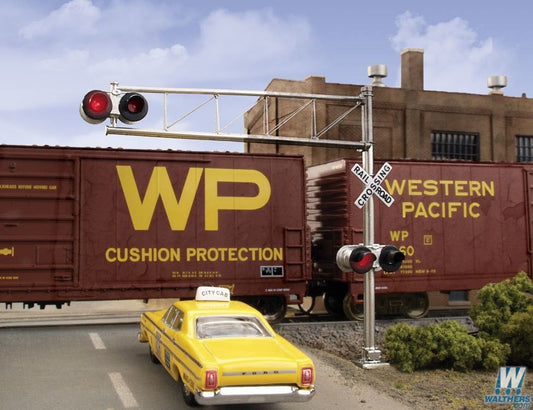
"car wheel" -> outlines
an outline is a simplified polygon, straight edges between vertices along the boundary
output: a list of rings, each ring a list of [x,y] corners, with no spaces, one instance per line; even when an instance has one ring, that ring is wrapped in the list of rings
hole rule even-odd
[[[337,291],[326,291],[324,294],[324,305],[328,313],[337,316],[343,315],[343,294]]]
[[[153,352],[150,346],[151,345],[148,345],[150,360],[155,364],[160,364],[160,362],[156,355]]]
[[[345,315],[349,320],[360,321],[364,320],[364,303],[354,303],[352,295],[348,292],[343,299],[343,311]]]
[[[287,310],[287,306],[284,296],[271,296],[269,297],[264,297],[260,298],[256,297],[245,298],[241,299],[241,300],[250,305],[259,311],[270,324],[276,324],[281,322],[284,318],[286,314]]]
[[[189,406],[193,407],[197,407],[199,405],[198,404],[194,396],[194,394],[186,385],[183,381],[180,376],[178,380],[178,383],[183,396],[184,402]]]
[[[272,324],[276,324],[281,322],[284,318],[286,314],[287,310],[287,305],[284,297],[268,297],[270,298],[265,298],[262,302],[260,311],[264,316],[267,321]]]
[[[407,295],[405,305],[405,315],[410,318],[414,319],[418,319],[426,316],[429,310],[429,299],[427,293],[416,293]]]
[[[303,304],[298,304],[298,307],[301,313],[309,315],[313,310],[315,306],[316,302],[316,298],[317,297],[314,296],[310,297],[306,297]],[[309,298],[311,299],[309,303]]]

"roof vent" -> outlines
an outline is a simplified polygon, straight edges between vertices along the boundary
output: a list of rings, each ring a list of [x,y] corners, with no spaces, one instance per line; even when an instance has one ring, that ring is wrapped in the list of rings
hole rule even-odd
[[[368,67],[368,77],[372,78],[373,80],[371,84],[371,86],[376,87],[384,87],[386,86],[382,81],[383,78],[387,77],[388,73],[388,70],[386,65],[382,64],[377,64],[379,65],[373,65]]]
[[[492,90],[488,93],[490,94],[494,94],[503,95],[503,93],[502,89],[507,86],[507,76],[489,76],[487,82],[487,86]]]

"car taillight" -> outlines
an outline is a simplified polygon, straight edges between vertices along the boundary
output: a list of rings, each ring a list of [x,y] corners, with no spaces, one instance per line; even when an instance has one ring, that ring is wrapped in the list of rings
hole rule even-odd
[[[313,368],[311,367],[306,367],[301,369],[301,382],[302,386],[308,386],[312,385],[313,381]]]
[[[205,374],[205,389],[214,389],[217,387],[218,383],[218,374],[217,370],[207,370]]]

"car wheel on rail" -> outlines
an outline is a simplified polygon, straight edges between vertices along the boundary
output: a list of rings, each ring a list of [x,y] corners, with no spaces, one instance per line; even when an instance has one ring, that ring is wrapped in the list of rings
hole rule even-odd
[[[286,314],[287,310],[287,305],[284,297],[280,296],[274,296],[270,297],[259,298],[255,304],[256,309],[260,311],[261,313],[269,323],[274,324],[280,323],[284,318]]]
[[[300,304],[298,304],[298,308],[302,314],[305,314],[310,315],[313,310],[315,306],[316,302],[316,297],[314,296],[310,296],[312,297],[306,297],[304,298],[304,302]]]
[[[183,396],[183,398],[185,402],[188,406],[194,407],[198,407],[198,404],[194,396],[194,394],[186,385],[183,381],[181,377],[182,376],[179,376],[178,381],[179,386]]]
[[[326,291],[324,294],[324,307],[326,308],[327,312],[333,315],[340,316],[343,314],[343,295],[337,291]]]
[[[362,321],[364,320],[364,303],[354,303],[352,295],[348,292],[345,296],[343,300],[343,309],[344,313],[349,320]]]
[[[153,352],[149,344],[148,346],[150,359],[152,363],[156,364],[160,364],[160,362],[156,355]]]
[[[412,319],[418,319],[426,316],[429,310],[429,299],[427,293],[414,293],[406,296],[405,301],[405,315]]]

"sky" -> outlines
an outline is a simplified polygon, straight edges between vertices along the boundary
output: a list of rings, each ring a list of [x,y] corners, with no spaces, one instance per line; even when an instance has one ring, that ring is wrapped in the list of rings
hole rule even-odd
[[[0,144],[45,145],[200,150],[242,150],[242,143],[105,135],[105,124],[88,124],[79,116],[79,105],[85,94],[92,89],[109,90],[111,82],[132,86],[254,90],[264,90],[274,77],[301,81],[311,75],[325,76],[327,82],[365,85],[371,82],[367,75],[367,66],[386,63],[388,69],[387,86],[400,87],[400,52],[407,48],[424,48],[424,89],[487,95],[487,76],[506,75],[509,81],[504,95],[533,97],[533,45],[532,3],[528,1],[464,1],[390,0],[372,1],[246,0],[189,0],[20,0],[15,2],[0,1],[0,76],[1,80],[0,117]],[[197,115],[178,124],[178,129],[194,131],[214,131],[214,107],[207,105]],[[148,116],[135,127],[161,128],[163,119],[162,98],[150,95]],[[223,120],[234,119],[254,102],[241,98],[220,103]],[[177,119],[196,106],[196,102],[177,100],[168,116]],[[233,125],[241,132],[243,119]]]

